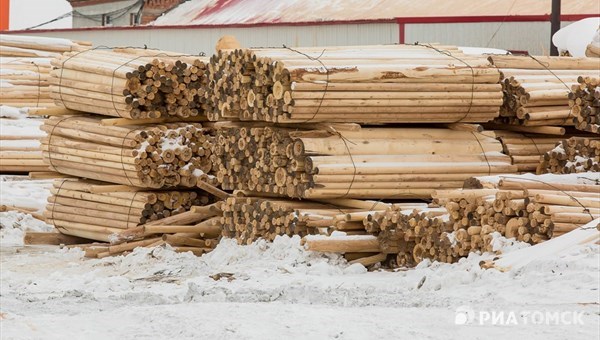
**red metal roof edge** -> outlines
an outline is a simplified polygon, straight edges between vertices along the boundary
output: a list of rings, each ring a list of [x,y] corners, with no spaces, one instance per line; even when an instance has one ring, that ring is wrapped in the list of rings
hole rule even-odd
[[[444,23],[467,23],[490,22],[537,22],[550,21],[550,14],[544,15],[486,16],[457,16],[435,17],[399,17],[387,19],[343,20],[321,21],[294,22],[288,23],[284,22],[266,23],[234,24],[223,24],[211,25],[207,24],[197,25],[170,25],[156,26],[152,25],[142,26],[93,27],[77,28],[44,29],[26,30],[0,31],[0,33],[5,34],[59,32],[66,32],[114,30],[137,30],[160,29],[192,29],[215,28],[236,28],[257,27],[280,26],[301,26],[324,25],[353,24],[388,23],[421,24]],[[587,18],[594,17],[600,17],[600,14],[569,14],[560,16],[562,21],[576,21]]]

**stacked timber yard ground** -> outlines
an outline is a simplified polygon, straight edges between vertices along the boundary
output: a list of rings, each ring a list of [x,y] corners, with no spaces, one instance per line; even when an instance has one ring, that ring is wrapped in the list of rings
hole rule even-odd
[[[520,337],[590,339],[599,337],[600,105],[600,58],[591,58],[465,54],[460,47],[437,44],[346,46],[310,48],[222,48],[206,58],[152,49],[94,47],[90,42],[3,34],[0,41],[2,75],[0,140],[2,269],[0,320],[2,338],[203,338],[272,338],[276,337],[365,339],[378,337],[455,338],[513,335]],[[503,312],[501,326],[485,319]]]

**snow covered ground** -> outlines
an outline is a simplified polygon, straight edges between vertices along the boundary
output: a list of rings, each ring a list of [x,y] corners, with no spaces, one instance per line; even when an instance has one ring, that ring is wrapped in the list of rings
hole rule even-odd
[[[42,247],[1,247],[1,330],[3,339],[113,339],[220,338],[251,339],[295,338],[312,339],[368,339],[380,337],[392,338],[455,339],[504,338],[508,335],[532,339],[597,339],[599,335],[600,303],[599,245],[581,246],[565,254],[535,261],[515,271],[505,273],[479,268],[482,257],[474,255],[454,265],[424,263],[412,270],[367,272],[361,265],[349,266],[337,256],[307,252],[300,245],[299,238],[278,238],[273,244],[258,242],[250,246],[239,246],[232,240],[223,241],[215,251],[200,258],[187,254],[176,253],[167,248],[138,249],[128,256],[100,259],[84,259],[82,251]],[[518,324],[495,325],[482,319],[485,313],[501,313],[560,312],[579,313],[573,321],[584,324],[532,324],[536,320],[517,319]],[[458,308],[476,313],[473,323],[465,325],[454,324],[462,317]],[[512,244],[507,250],[522,248]]]
[[[2,339],[256,339],[362,339],[385,338],[446,339],[490,339],[513,337],[517,339],[599,339],[600,332],[600,245],[574,246],[565,251],[541,257],[508,272],[481,269],[479,262],[490,259],[492,255],[473,255],[453,265],[425,262],[410,270],[368,272],[360,265],[349,265],[338,256],[304,251],[298,238],[279,238],[272,244],[260,241],[250,246],[238,246],[233,240],[224,240],[214,251],[199,258],[189,253],[176,253],[168,248],[138,249],[129,255],[102,259],[85,259],[81,250],[44,246],[21,247],[24,230],[49,231],[52,227],[23,214],[8,211],[0,214],[0,335]],[[34,207],[43,205],[47,194],[48,181],[29,182],[17,181],[21,177],[1,177],[1,200],[4,205],[28,201]],[[524,251],[529,245],[499,239],[498,243],[505,253]]]

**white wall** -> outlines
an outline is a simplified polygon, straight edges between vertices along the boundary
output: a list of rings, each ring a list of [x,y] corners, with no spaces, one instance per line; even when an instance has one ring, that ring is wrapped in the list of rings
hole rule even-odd
[[[28,34],[59,37],[90,41],[95,45],[118,46],[145,46],[191,54],[204,52],[208,55],[213,54],[216,41],[223,35],[235,35],[244,47],[280,47],[285,44],[291,47],[300,46],[391,44],[399,42],[399,26],[395,23],[373,23],[369,24],[351,24],[292,26],[273,26],[234,28],[184,28],[168,29],[164,28],[108,30],[96,29],[76,31],[64,31],[37,33],[33,32]],[[434,42],[464,46],[485,47],[500,23],[453,23],[449,24],[405,24],[405,42]],[[545,22],[504,22],[488,47],[515,50],[526,50],[533,54],[543,54],[549,52],[550,24]]]
[[[166,50],[194,54],[204,52],[208,55],[214,53],[215,44],[222,35],[235,35],[244,47],[280,47],[284,44],[291,47],[304,46],[349,45],[382,44],[398,43],[399,39],[397,25],[393,23],[385,24],[370,24],[295,26],[270,26],[246,28],[206,28],[164,29],[158,28],[148,29],[98,30],[62,31],[37,33],[33,35],[67,38],[77,40],[91,41],[95,46],[103,45],[108,46],[145,46]]]
[[[437,42],[445,44],[464,46],[500,48],[498,49],[528,51],[532,54],[539,55],[549,54],[550,46],[550,22],[494,22],[490,23],[455,23],[433,24],[406,24],[405,43],[422,42]],[[571,22],[562,22],[563,27]]]

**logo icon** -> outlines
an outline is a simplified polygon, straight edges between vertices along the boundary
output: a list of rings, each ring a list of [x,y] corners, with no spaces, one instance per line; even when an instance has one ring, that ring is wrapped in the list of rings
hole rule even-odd
[[[456,309],[455,316],[455,324],[458,325],[464,325],[473,323],[473,322],[475,318],[475,312],[471,307],[462,305],[464,306],[460,306]]]

